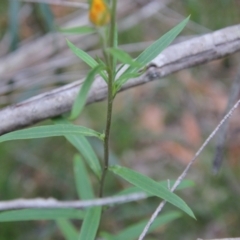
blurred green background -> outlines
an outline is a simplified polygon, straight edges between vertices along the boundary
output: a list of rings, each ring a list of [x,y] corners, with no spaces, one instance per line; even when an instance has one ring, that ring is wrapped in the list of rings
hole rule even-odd
[[[135,169],[157,180],[176,179],[194,154],[222,117],[226,107],[230,88],[239,67],[239,53],[226,58],[173,74],[163,79],[120,93],[115,100],[111,140],[111,161]],[[197,221],[185,215],[151,234],[145,239],[186,239],[209,238],[240,237],[240,153],[239,122],[240,112],[236,111],[231,120],[222,169],[218,175],[213,175],[211,169],[215,151],[215,138],[207,147],[191,169],[187,177],[195,182],[194,187],[180,191],[179,194],[194,211]],[[62,200],[78,199],[74,183],[72,159],[76,151],[64,138],[46,139],[8,142],[0,145],[1,160],[0,165],[0,201],[19,198],[52,197]],[[191,37],[240,23],[240,0],[200,0],[178,0],[174,1],[164,1],[165,6],[149,17],[143,17],[129,28],[123,26],[119,36],[119,44],[133,43],[153,41],[191,13],[191,21],[181,36]],[[86,10],[71,7],[33,3],[10,1],[0,1],[0,64],[24,47],[54,33],[54,26],[63,24],[69,19],[86,14]],[[1,90],[0,103],[3,107],[78,79],[87,71],[86,66],[76,59],[74,64],[45,70],[37,74],[35,83],[30,70],[45,62],[66,57],[58,48],[50,57],[20,67],[12,66],[7,74],[0,76],[1,88],[7,87],[6,91]],[[150,217],[160,201],[156,197],[148,200],[114,207],[105,212],[101,226],[102,230],[114,233],[131,224]],[[48,221],[21,222],[0,223],[0,240],[11,239],[23,240],[32,239],[38,240],[64,239],[54,222]],[[87,106],[82,115],[76,123],[90,127],[102,132],[105,125],[106,101]],[[139,11],[147,10],[147,5],[155,1],[125,0],[119,15],[119,22],[131,17],[139,17]],[[110,195],[118,192],[129,184],[108,174],[105,195]],[[102,158],[102,147],[100,142],[89,139],[100,159]],[[83,49],[90,51],[98,48],[97,42]],[[24,83],[20,75],[24,73],[28,77]],[[97,193],[98,187],[93,176],[92,181]],[[167,205],[164,212],[175,208]],[[79,228],[81,222],[77,221],[73,223]],[[138,50],[130,52],[136,57]],[[57,77],[56,81],[48,80]],[[39,54],[45,49],[39,49]],[[64,39],[64,35],[57,36]],[[128,14],[124,15],[125,10]]]

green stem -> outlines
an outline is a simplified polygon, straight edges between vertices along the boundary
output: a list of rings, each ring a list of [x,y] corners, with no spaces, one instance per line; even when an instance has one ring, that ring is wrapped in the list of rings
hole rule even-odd
[[[99,197],[103,197],[103,189],[105,180],[109,165],[109,141],[111,125],[112,114],[113,98],[114,100],[113,91],[113,86],[115,75],[114,63],[114,59],[111,55],[110,56],[104,48],[103,51],[109,56],[105,57],[106,62],[107,60],[108,66],[108,70],[107,68],[108,76],[108,90],[107,111],[107,116],[105,132],[104,145],[104,163],[102,175],[100,182],[100,186]],[[112,13],[110,26],[110,30],[109,47],[114,47],[115,28],[116,24],[115,25],[116,19],[116,12],[117,0],[113,0],[111,13]]]
[[[111,81],[109,81],[108,82],[108,99],[107,116],[106,127],[105,131],[104,146],[104,164],[103,171],[100,184],[100,188],[99,197],[102,197],[103,195],[103,188],[106,175],[108,170],[109,162],[109,140],[111,124],[112,112],[113,99],[112,97],[113,93],[112,89],[112,85]],[[110,80],[110,74],[109,76],[109,80]]]

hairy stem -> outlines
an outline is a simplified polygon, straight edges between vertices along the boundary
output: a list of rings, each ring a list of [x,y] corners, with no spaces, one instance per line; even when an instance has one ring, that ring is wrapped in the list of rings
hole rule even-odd
[[[107,111],[107,116],[105,132],[104,145],[104,163],[102,175],[100,182],[100,186],[99,197],[103,197],[103,189],[105,180],[109,165],[109,141],[111,125],[112,112],[113,100],[114,99],[113,94],[113,83],[115,78],[114,59],[111,55],[109,55],[107,51],[106,53],[104,48],[104,52],[108,55],[105,59],[107,61],[108,67],[107,71],[108,73],[108,90]],[[115,32],[116,22],[115,24],[116,18],[116,12],[117,0],[113,0],[112,2],[112,6],[111,13],[112,14],[111,19],[110,27],[109,42],[109,48],[114,47],[115,36]]]

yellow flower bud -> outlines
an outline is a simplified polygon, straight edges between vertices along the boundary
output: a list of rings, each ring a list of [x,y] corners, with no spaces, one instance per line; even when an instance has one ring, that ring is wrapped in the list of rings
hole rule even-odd
[[[92,0],[89,13],[89,18],[92,23],[97,26],[102,26],[106,24],[110,21],[110,14],[109,9],[107,5],[104,1],[105,0]]]

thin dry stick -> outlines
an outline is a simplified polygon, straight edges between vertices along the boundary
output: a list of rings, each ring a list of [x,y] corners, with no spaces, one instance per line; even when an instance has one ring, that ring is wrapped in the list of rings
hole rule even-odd
[[[196,153],[192,160],[189,163],[183,172],[178,178],[171,189],[171,193],[172,192],[175,190],[185,177],[190,168],[200,154],[208,144],[209,142],[219,130],[222,125],[231,117],[233,113],[236,109],[240,103],[240,100],[237,101],[237,102],[224,117],[217,126],[214,130],[205,141]],[[155,211],[152,215],[150,219],[145,227],[138,240],[143,240],[147,233],[151,225],[163,208],[166,203],[166,201],[162,201],[159,205]]]
[[[185,68],[189,68],[215,59],[222,58],[227,55],[240,51],[240,25],[233,26],[223,29],[177,44],[171,46],[166,49],[157,57],[152,61],[152,65],[156,68],[147,69],[146,73],[137,78],[131,79],[123,86],[122,90],[152,81],[158,79]],[[77,94],[81,83],[75,82],[49,92],[34,97],[24,102],[19,103],[0,110],[0,120],[1,124],[0,129],[0,134],[2,134],[21,128],[28,126],[48,118],[55,117],[70,110]],[[105,99],[107,94],[107,88],[106,83],[97,77],[89,93],[87,104]],[[0,62],[0,75],[4,73],[7,65],[10,73],[9,67],[13,66],[17,63],[13,63],[8,66],[8,61]],[[32,56],[32,53],[27,57]],[[37,49],[42,48],[38,46]]]
[[[89,7],[90,6],[86,3],[82,3],[69,1],[61,0],[19,0],[25,2],[40,3],[44,3],[54,5],[60,5],[64,6],[75,7],[79,8],[88,9]]]
[[[28,199],[19,199],[7,201],[0,201],[0,211],[6,210],[21,209],[47,209],[52,208],[50,209],[69,208],[86,208],[96,206],[101,206],[117,204],[121,204],[129,202],[136,201],[147,198],[148,196],[146,193],[142,192],[136,192],[138,193],[134,193],[120,196],[109,197],[90,200],[78,201],[80,200],[72,201],[59,201],[53,198],[43,199],[44,198]]]

